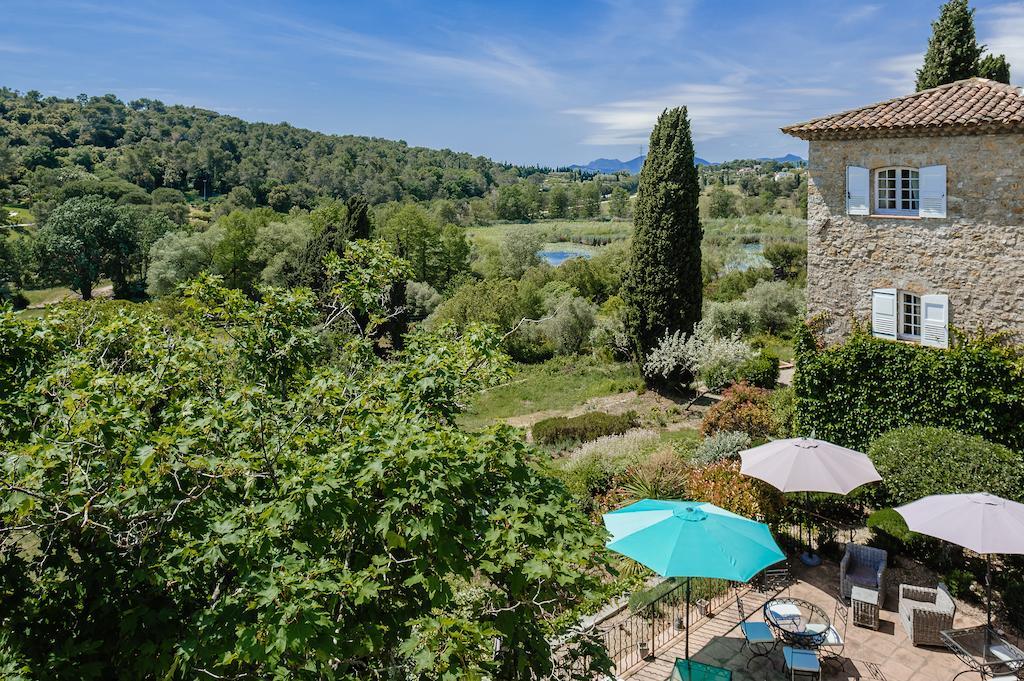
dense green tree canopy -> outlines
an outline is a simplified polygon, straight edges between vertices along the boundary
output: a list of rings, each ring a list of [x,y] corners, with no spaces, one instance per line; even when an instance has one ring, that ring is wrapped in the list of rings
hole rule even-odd
[[[411,335],[405,349],[387,361],[377,358],[362,335],[350,335],[332,356],[322,327],[360,316],[376,324],[387,317],[387,290],[405,269],[381,245],[358,241],[328,265],[335,284],[320,302],[307,290],[262,289],[258,303],[208,277],[188,286],[178,308],[91,303],[60,307],[38,322],[0,310],[0,671],[30,679],[193,678],[541,679],[550,671],[549,622],[561,609],[578,602],[592,586],[590,570],[602,540],[557,482],[540,474],[520,436],[504,427],[476,434],[460,430],[453,422],[467,396],[505,374],[505,360],[492,329],[470,325],[457,337],[447,326]]]
[[[36,171],[70,166],[101,175],[115,175],[147,191],[163,187],[209,194],[225,194],[240,186],[250,193],[236,197],[286,213],[293,206],[311,208],[315,195],[346,197],[361,193],[372,203],[403,199],[466,198],[482,196],[497,183],[517,180],[519,169],[462,153],[413,147],[400,142],[365,137],[328,135],[281,124],[250,123],[210,111],[149,100],[136,100],[127,105],[112,95],[72,99],[33,97],[0,87],[0,128],[11,152],[10,163],[0,162],[0,179],[30,186]]]

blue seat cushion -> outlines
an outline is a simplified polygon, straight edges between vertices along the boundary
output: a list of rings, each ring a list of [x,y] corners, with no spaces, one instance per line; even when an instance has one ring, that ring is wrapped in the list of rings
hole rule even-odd
[[[878,587],[878,578],[877,569],[868,565],[857,564],[847,571],[846,576],[849,581],[860,586],[871,587]]]
[[[743,634],[749,643],[769,643],[774,642],[775,638],[769,626],[765,622],[741,622],[740,626]]]
[[[786,667],[792,670],[807,672],[819,672],[821,668],[817,655],[813,651],[801,649],[796,649],[789,647],[784,647],[784,655]]]

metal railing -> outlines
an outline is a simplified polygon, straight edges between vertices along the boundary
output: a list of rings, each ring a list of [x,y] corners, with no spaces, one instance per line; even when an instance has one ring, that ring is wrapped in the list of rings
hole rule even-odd
[[[819,549],[823,544],[833,542],[844,544],[849,541],[854,541],[856,533],[863,528],[863,522],[855,521],[842,521],[799,508],[793,508],[786,518],[772,526],[773,532],[781,539],[788,539],[796,546],[805,546],[809,544]]]
[[[616,670],[620,673],[652,657],[657,650],[685,632],[686,613],[685,590],[687,585],[685,579],[623,619],[596,626],[591,633],[599,638],[612,661]],[[747,589],[748,585],[717,580],[693,579],[691,583],[691,598],[689,620],[691,630]],[[579,671],[586,668],[589,660],[575,659],[572,664],[572,670]],[[555,651],[555,666],[563,665],[562,672],[571,671],[564,667],[566,657]],[[707,594],[709,587],[714,591],[711,595],[698,598],[698,595]],[[713,584],[722,584],[721,589],[714,589]]]

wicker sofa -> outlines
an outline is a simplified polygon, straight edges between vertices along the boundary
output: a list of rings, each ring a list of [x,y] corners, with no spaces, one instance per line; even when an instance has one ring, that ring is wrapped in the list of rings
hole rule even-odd
[[[936,589],[900,584],[899,613],[900,619],[913,645],[942,646],[943,642],[938,634],[943,630],[952,629],[956,610],[956,604],[944,584],[940,583]]]
[[[883,607],[886,592],[887,551],[850,542],[840,563],[840,590],[845,601],[849,603],[853,586],[859,586],[878,591],[879,595],[878,607]]]

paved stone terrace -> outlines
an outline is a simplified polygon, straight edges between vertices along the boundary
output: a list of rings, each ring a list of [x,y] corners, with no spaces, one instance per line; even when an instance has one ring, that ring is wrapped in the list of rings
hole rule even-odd
[[[852,622],[852,611],[841,661],[823,666],[823,679],[847,681],[873,680],[880,681],[947,681],[966,668],[953,654],[943,649],[914,647],[898,620],[898,584],[891,585],[881,615],[881,625],[878,631],[855,626]],[[738,613],[733,603],[691,631],[690,648],[692,659],[733,670],[733,681],[766,681],[787,678],[782,671],[782,646],[778,647],[769,660],[758,658],[748,664],[749,652],[741,649],[743,641],[738,625]],[[782,594],[814,602],[832,616],[838,591],[838,565],[827,563],[815,569],[793,568],[796,581]],[[624,672],[620,678],[631,681],[666,681],[670,676],[674,659],[684,657],[684,636],[678,636],[656,652],[657,658]],[[763,620],[762,608],[769,595],[750,590],[742,596],[749,620]],[[981,619],[963,614],[959,608],[954,625],[958,628],[982,623]],[[961,679],[973,681],[978,675],[965,674]]]

